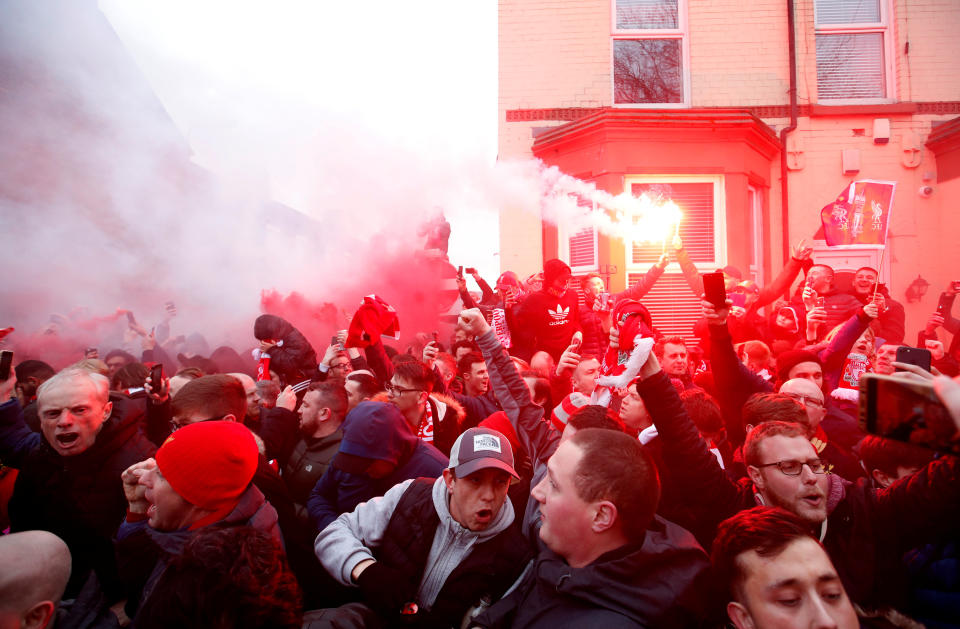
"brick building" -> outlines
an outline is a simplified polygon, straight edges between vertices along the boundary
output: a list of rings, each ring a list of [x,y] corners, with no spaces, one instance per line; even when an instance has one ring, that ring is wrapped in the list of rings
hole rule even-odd
[[[820,228],[819,210],[854,179],[896,180],[897,190],[881,277],[907,309],[908,343],[936,306],[936,294],[958,273],[960,216],[953,208],[960,189],[960,75],[952,66],[960,54],[960,3],[951,0],[567,0],[499,0],[499,159],[535,157],[610,193],[640,192],[652,185],[668,186],[686,214],[679,231],[701,272],[732,264],[762,283],[776,275],[792,245],[802,238],[816,245],[814,257],[841,271],[881,262],[877,247],[829,247],[815,237]],[[598,271],[608,276],[612,290],[621,290],[655,261],[660,249],[587,231],[576,232],[545,222],[527,208],[503,208],[501,222],[502,267],[532,273],[549,257],[565,258],[577,272]],[[673,263],[646,300],[655,314],[670,312],[674,330],[688,336],[699,306]],[[930,294],[918,303],[907,303],[903,293],[918,274],[931,283]]]

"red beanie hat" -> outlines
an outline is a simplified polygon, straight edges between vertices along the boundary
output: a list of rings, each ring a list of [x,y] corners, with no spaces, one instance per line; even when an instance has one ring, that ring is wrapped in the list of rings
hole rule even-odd
[[[501,433],[506,437],[512,448],[515,455],[522,450],[521,448],[518,436],[510,420],[504,411],[499,411],[492,414],[480,422],[478,426],[495,430]]]
[[[210,522],[220,520],[235,507],[241,494],[246,490],[253,478],[258,465],[259,452],[252,433],[243,424],[227,421],[210,421],[189,424],[171,434],[156,453],[155,458],[160,472],[176,493],[192,505],[217,512],[218,518]]]

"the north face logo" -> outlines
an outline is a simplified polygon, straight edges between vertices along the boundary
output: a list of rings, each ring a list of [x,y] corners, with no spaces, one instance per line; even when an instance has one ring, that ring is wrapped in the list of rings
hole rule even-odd
[[[548,308],[548,312],[553,321],[552,325],[560,324],[566,322],[569,313],[570,307],[563,308],[561,304],[558,304],[556,310],[552,310]]]

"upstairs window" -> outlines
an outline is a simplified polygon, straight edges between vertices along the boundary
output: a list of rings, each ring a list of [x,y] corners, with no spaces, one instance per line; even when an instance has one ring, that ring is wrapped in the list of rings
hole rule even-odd
[[[614,5],[612,30],[614,99],[615,105],[665,105],[682,106],[687,104],[689,89],[689,79],[685,10],[686,0],[613,0]]]
[[[818,101],[851,101],[868,99],[873,100],[890,98],[891,73],[889,20],[887,0],[815,0],[817,79]]]

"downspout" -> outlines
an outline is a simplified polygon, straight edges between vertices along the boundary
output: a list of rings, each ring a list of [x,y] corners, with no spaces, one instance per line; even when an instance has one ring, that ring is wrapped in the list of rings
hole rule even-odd
[[[789,207],[787,153],[786,136],[797,128],[798,111],[797,96],[797,69],[794,6],[794,0],[787,0],[788,36],[789,72],[790,124],[780,130],[781,153],[780,158],[782,246],[784,264],[788,259],[790,252],[789,229]]]

